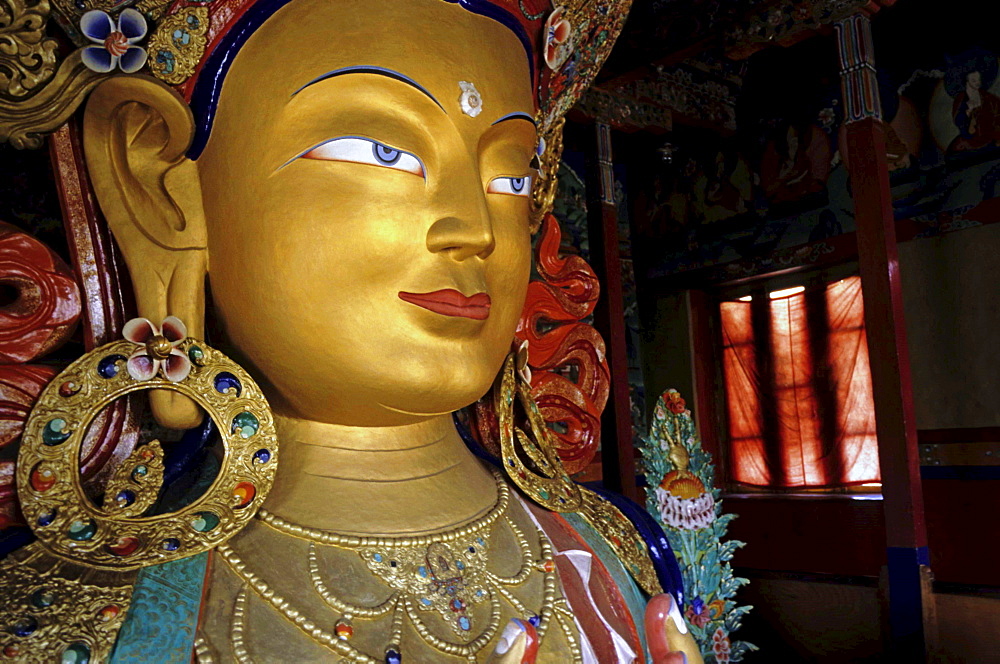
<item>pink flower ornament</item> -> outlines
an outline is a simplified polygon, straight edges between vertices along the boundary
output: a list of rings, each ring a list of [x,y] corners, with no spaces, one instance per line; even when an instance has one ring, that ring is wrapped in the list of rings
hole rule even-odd
[[[147,54],[144,48],[136,45],[146,36],[147,30],[146,20],[140,12],[131,8],[125,8],[119,15],[117,23],[104,11],[92,10],[85,13],[80,19],[80,30],[90,41],[100,46],[89,46],[83,49],[81,56],[84,65],[95,72],[110,73],[117,68],[126,73],[133,73],[138,71],[146,64]]]
[[[558,6],[547,19],[544,31],[545,44],[544,57],[546,64],[550,69],[555,70],[567,60],[572,51],[572,43],[570,38],[572,34],[572,27],[569,21],[563,18],[564,9]]]
[[[162,322],[162,330],[145,318],[135,318],[126,323],[123,330],[123,336],[129,341],[142,347],[131,355],[127,362],[127,371],[135,380],[144,381],[154,378],[161,369],[165,378],[173,383],[183,381],[190,373],[192,365],[186,354],[177,347],[187,336],[186,325],[176,316],[169,316]]]

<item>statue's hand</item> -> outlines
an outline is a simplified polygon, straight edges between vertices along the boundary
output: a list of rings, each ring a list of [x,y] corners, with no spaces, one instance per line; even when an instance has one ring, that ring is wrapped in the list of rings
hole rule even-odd
[[[700,650],[670,594],[664,593],[652,597],[647,605],[645,615],[645,628],[649,650],[654,664],[704,664]]]
[[[539,643],[536,628],[528,622],[516,618],[510,620],[504,630],[494,651],[487,660],[486,664],[534,664],[537,656]]]

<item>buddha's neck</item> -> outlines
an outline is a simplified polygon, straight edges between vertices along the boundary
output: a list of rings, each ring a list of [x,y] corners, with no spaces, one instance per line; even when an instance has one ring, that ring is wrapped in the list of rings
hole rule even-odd
[[[448,415],[409,425],[390,427],[349,427],[276,416],[279,445],[279,464],[274,486],[264,506],[276,515],[300,525],[354,535],[417,535],[443,530],[469,522],[493,507],[497,496],[494,477],[465,446]]]

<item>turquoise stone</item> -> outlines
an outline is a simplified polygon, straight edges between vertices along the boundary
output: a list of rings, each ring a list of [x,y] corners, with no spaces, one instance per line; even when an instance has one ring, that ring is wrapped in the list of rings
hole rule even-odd
[[[46,589],[41,589],[32,594],[31,599],[30,597],[31,604],[37,608],[46,608],[50,606],[55,602],[56,598],[55,594]]]
[[[380,562],[383,560],[383,556],[381,554],[377,553],[373,555],[373,560],[376,562]]]
[[[78,521],[71,522],[67,533],[69,538],[78,541],[86,541],[92,539],[97,529],[96,525],[92,520],[88,521]]]
[[[259,422],[256,416],[249,412],[244,412],[237,415],[232,422],[232,433],[236,434],[245,439],[252,437],[259,430]]]
[[[74,643],[66,648],[62,654],[61,660],[62,664],[89,664],[91,651],[84,643]]]
[[[199,346],[193,345],[188,350],[189,359],[195,366],[202,366],[204,361],[205,353]]]
[[[137,481],[148,474],[148,470],[147,466],[143,465],[139,465],[133,470],[132,474],[132,478]]]
[[[471,625],[469,618],[465,616],[461,616],[458,620],[458,624],[461,629],[467,631],[470,629]]]
[[[550,494],[545,490],[540,490],[539,493],[540,497],[544,500],[548,500],[550,496]]]
[[[428,572],[426,568],[427,567],[421,566],[418,568],[418,572],[420,576],[425,578],[428,576]]]
[[[421,598],[420,602],[426,606],[430,606],[432,603],[430,599],[426,598]]]
[[[207,512],[199,512],[191,522],[192,527],[197,531],[202,532],[207,532],[212,530],[218,526],[220,522],[220,519],[215,513],[205,511]]]
[[[66,421],[61,418],[56,418],[49,421],[43,429],[42,434],[43,443],[50,446],[58,445],[66,440],[70,437],[70,432],[67,430],[68,426]]]

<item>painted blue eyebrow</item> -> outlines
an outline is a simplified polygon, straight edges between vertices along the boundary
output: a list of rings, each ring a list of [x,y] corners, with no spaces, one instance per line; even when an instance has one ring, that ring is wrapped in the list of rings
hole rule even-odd
[[[522,112],[512,112],[498,119],[490,124],[495,125],[508,120],[517,119],[521,119],[526,120],[533,125],[536,125],[534,118],[529,114]]]
[[[441,110],[446,112],[441,103],[424,87],[409,77],[399,72],[386,68],[374,66],[351,66],[333,70],[310,81],[293,92],[291,96],[293,97],[306,88],[312,85],[334,77],[349,74],[371,74],[384,76],[404,83],[420,91],[432,100]]]

